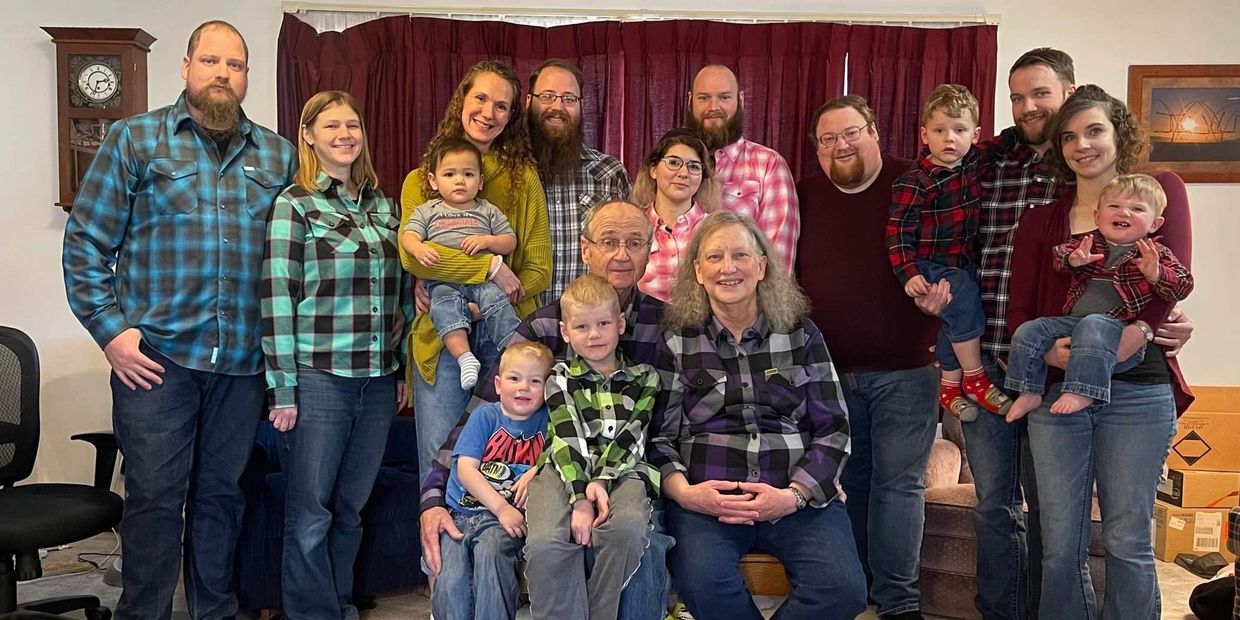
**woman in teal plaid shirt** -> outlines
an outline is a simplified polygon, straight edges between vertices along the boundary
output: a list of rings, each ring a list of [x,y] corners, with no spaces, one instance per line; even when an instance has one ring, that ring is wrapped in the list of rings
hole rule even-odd
[[[403,354],[392,334],[412,312],[408,277],[401,267],[397,249],[400,212],[380,190],[367,148],[365,131],[356,100],[343,91],[323,91],[312,97],[302,110],[299,146],[300,168],[293,183],[277,198],[269,221],[262,287],[262,326],[271,422],[284,433],[289,449],[283,573],[283,602],[286,618],[358,618],[358,612],[351,602],[353,566],[361,539],[360,511],[369,496],[379,468],[392,417],[405,401]]]

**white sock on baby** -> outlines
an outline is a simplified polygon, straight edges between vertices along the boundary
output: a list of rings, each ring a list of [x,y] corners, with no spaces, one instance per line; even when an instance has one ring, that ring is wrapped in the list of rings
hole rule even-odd
[[[472,389],[477,383],[480,370],[480,363],[474,355],[470,352],[464,352],[457,359],[460,369],[460,384],[462,389],[467,390]]]

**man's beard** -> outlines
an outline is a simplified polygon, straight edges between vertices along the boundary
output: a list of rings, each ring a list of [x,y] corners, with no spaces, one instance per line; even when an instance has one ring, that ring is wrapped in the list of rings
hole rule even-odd
[[[831,159],[828,177],[836,186],[847,189],[851,189],[858,186],[865,180],[866,174],[864,161],[859,153],[854,156],[851,164],[842,164],[836,159]]]
[[[744,116],[744,110],[739,105],[734,115],[719,127],[707,127],[702,120],[695,117],[691,107],[686,108],[685,125],[704,142],[707,148],[712,152],[739,140],[743,136]]]
[[[527,121],[532,149],[536,160],[540,178],[545,185],[569,179],[579,169],[583,144],[582,122],[580,116],[575,121],[567,113],[557,110],[548,110],[540,114],[531,107],[527,112]],[[544,124],[545,119],[560,118],[564,123],[559,131],[548,132]]]
[[[1035,134],[1028,133],[1026,126],[1023,122],[1018,122],[1017,127],[1023,140],[1028,144],[1033,145],[1040,145],[1048,142],[1050,138],[1049,134],[1055,119],[1054,113],[1040,113],[1045,115],[1041,129]]]
[[[200,112],[202,116],[200,124],[203,128],[216,133],[225,134],[230,134],[238,128],[240,117],[240,99],[230,85],[221,85],[217,83],[213,83],[196,90],[190,90],[187,94],[187,102]],[[212,96],[212,89],[217,89],[225,95],[221,97]]]

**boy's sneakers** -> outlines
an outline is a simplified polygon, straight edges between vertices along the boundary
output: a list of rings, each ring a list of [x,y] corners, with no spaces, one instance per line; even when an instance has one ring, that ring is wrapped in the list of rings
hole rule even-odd
[[[990,412],[999,415],[1006,415],[1012,405],[1012,400],[1001,390],[992,384],[983,368],[965,372],[962,387],[965,396],[977,403]]]
[[[977,419],[979,413],[976,406],[972,402],[965,398],[959,383],[941,378],[940,384],[939,401],[941,407],[963,422],[971,422]]]
[[[665,619],[666,620],[694,620],[693,616],[687,611],[687,609],[683,603],[677,603],[669,612]]]

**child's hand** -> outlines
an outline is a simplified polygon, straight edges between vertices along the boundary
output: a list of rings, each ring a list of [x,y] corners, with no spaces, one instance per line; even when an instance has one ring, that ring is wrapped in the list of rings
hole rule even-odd
[[[1074,267],[1082,267],[1093,262],[1097,262],[1102,260],[1106,257],[1101,254],[1095,254],[1091,252],[1092,248],[1092,234],[1087,234],[1082,238],[1080,243],[1076,249],[1068,255],[1067,259],[1070,265]]]
[[[429,246],[424,244],[419,244],[417,247],[413,248],[411,252],[417,261],[425,267],[431,267],[435,265],[439,262],[440,258],[436,250]]]
[[[1136,261],[1138,267],[1143,276],[1151,283],[1158,283],[1161,273],[1161,266],[1159,260],[1159,253],[1157,247],[1153,241],[1149,239],[1141,239],[1136,242],[1139,255]]]
[[[582,499],[574,503],[570,521],[570,528],[573,541],[582,546],[591,546],[592,525],[595,520],[595,513],[594,506],[589,499]]]
[[[513,495],[515,507],[524,509],[528,496],[527,491],[529,483],[531,482],[537,470],[536,468],[529,468],[518,480],[514,488],[514,493]]]
[[[527,535],[525,516],[517,509],[510,505],[506,505],[497,516],[500,523],[507,533],[513,538],[521,538]]]
[[[472,235],[465,238],[461,241],[461,250],[466,254],[471,256],[479,252],[488,248],[490,239],[488,235]]]
[[[609,504],[609,495],[606,490],[604,484],[598,481],[592,481],[587,485],[586,492],[586,497],[592,504],[595,509],[597,516],[591,525],[596,528],[605,522],[610,513]]]
[[[905,294],[911,297],[920,297],[926,295],[929,291],[929,285],[925,277],[919,274],[908,280],[904,287]]]

